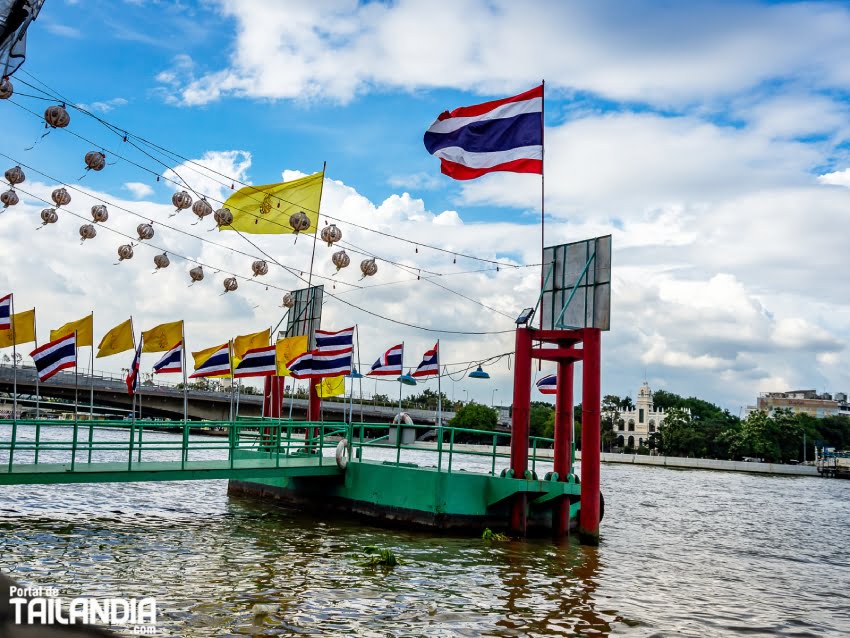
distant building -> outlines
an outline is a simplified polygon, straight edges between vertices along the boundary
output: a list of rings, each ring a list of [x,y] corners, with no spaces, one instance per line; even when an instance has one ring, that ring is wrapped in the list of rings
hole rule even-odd
[[[637,448],[646,444],[650,435],[658,431],[665,417],[663,408],[656,410],[653,405],[652,393],[648,383],[644,382],[638,394],[635,407],[630,410],[621,410],[614,428],[617,438],[617,446]]]
[[[756,406],[748,406],[748,413],[754,410],[764,411],[769,414],[778,409],[789,409],[795,414],[806,414],[813,417],[820,418],[842,414],[850,416],[850,407],[847,403],[847,395],[843,393],[836,393],[835,397],[828,393],[818,394],[816,390],[794,390],[783,392],[764,392],[758,396]]]

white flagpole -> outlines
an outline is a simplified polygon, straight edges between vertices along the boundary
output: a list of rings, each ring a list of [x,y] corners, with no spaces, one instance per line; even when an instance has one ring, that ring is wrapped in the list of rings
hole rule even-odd
[[[228,351],[230,370],[231,391],[230,396],[230,407],[229,418],[232,426],[234,419],[234,388],[233,365],[233,340],[231,339],[228,343]]]
[[[12,294],[10,301],[11,332],[13,345],[13,422],[16,422],[17,418],[17,362],[16,339],[17,339],[15,327],[14,300],[14,294]]]
[[[136,418],[136,396],[137,392],[134,390],[132,393],[132,409],[131,422],[134,426]],[[133,335],[133,359],[135,359],[135,355],[137,347],[135,339],[134,329],[131,316],[131,331]],[[140,337],[140,343],[142,343],[143,337]],[[132,361],[131,364],[132,367]]]
[[[40,379],[37,369],[35,374],[36,390],[36,419],[40,419]],[[33,319],[34,329],[34,334],[35,340],[34,342],[36,350],[38,347],[37,340],[36,319],[35,315]]]
[[[183,378],[183,388],[184,426],[188,421],[188,394],[186,350],[185,335],[185,324],[183,320],[181,320],[181,355]]]
[[[437,424],[438,428],[442,428],[442,405],[441,400],[442,396],[441,389],[441,380],[440,357],[440,342],[438,339],[437,344],[437,349],[438,383],[438,395],[437,418]]]
[[[75,422],[75,427],[78,420],[78,358],[77,335],[76,329],[74,333],[75,339],[75,363],[74,367],[75,371],[75,416],[74,420]]]
[[[402,342],[401,359],[401,370],[399,380],[399,415],[402,411],[402,390],[403,384],[400,380],[404,373],[403,371],[404,367],[403,359],[404,351],[404,342]]]
[[[92,334],[92,341],[90,349],[90,399],[89,420],[91,421],[93,418],[93,403],[94,381],[94,356],[93,333],[93,311],[91,312]]]

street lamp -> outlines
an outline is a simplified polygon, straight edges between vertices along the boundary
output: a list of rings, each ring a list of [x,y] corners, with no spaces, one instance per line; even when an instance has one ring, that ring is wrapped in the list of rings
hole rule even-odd
[[[465,397],[465,403],[468,403],[468,390],[466,389],[464,389]]]
[[[494,407],[494,401],[495,393],[498,392],[498,388],[494,388],[491,394],[491,407]]]

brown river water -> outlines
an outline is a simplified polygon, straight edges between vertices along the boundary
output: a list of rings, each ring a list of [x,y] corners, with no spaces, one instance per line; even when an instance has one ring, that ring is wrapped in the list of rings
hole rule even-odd
[[[58,587],[62,596],[156,597],[161,636],[584,636],[850,636],[850,481],[612,465],[604,465],[602,475],[606,511],[599,548],[537,539],[496,543],[473,538],[383,529],[340,518],[323,520],[226,494],[226,481],[86,485],[0,487],[0,569],[24,584]],[[369,544],[393,549],[402,564],[390,569],[363,567],[362,547]],[[271,604],[270,614],[256,615],[257,604]]]

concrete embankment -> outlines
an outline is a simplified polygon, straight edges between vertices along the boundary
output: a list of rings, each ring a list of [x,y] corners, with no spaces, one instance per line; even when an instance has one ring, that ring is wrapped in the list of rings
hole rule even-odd
[[[801,476],[819,476],[817,469],[813,466],[779,464],[678,457],[636,455],[613,453],[602,453],[602,463],[621,463],[637,465],[656,466],[678,469],[693,469],[742,472],[765,474]],[[484,453],[492,453],[494,447],[485,445],[455,444],[454,448],[457,453],[469,452]],[[535,450],[529,449],[529,460],[535,452],[538,461],[553,461],[553,449],[539,449]],[[498,454],[509,455],[511,449],[507,446],[498,446],[496,450]],[[436,449],[436,443],[417,443],[417,447],[425,449]],[[576,460],[580,461],[582,452],[576,451]]]

